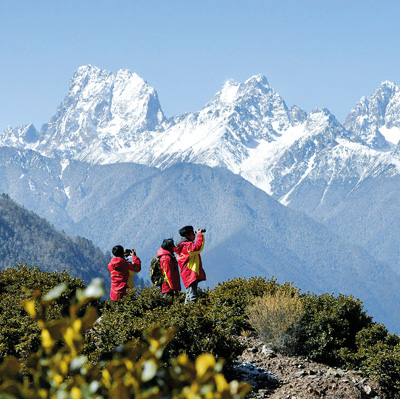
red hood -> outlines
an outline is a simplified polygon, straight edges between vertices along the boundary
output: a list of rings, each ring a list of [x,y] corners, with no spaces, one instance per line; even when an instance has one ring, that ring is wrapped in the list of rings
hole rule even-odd
[[[185,238],[181,237],[180,243],[178,239],[178,245],[174,248],[174,252],[178,254],[179,255],[182,251],[185,245],[192,242],[192,241],[189,240]]]
[[[160,249],[157,252],[157,256],[159,257],[163,255],[170,255],[170,256],[174,254],[170,254],[172,253],[162,248],[158,248]]]

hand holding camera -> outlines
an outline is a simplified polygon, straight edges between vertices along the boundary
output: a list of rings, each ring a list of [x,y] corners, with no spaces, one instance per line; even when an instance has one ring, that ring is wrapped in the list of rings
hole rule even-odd
[[[196,234],[205,233],[206,231],[206,229],[204,228],[200,228],[202,229],[197,229],[196,232]]]
[[[136,253],[134,249],[125,249],[124,254],[124,256],[125,258],[131,256],[136,256]]]

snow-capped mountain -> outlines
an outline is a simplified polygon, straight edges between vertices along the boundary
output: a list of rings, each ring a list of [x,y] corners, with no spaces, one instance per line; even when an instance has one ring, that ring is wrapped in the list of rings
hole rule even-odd
[[[165,118],[160,105],[156,91],[135,73],[131,73],[127,70],[120,70],[116,73],[112,73],[93,66],[86,66],[78,69],[72,77],[70,83],[69,92],[52,119],[42,127],[36,148],[39,152],[50,155],[59,154],[73,158],[86,159],[94,163],[104,162],[104,157],[108,154],[121,150],[128,150],[131,146],[135,146],[153,136],[155,129]]]
[[[116,154],[107,161],[112,163],[119,161],[145,163],[149,165],[164,168],[174,163],[181,162],[188,162],[204,164],[211,166],[223,166],[238,174],[247,173],[241,166],[249,160],[259,156],[260,149],[264,152],[261,144],[265,144],[273,150],[281,147],[280,143],[291,141],[296,138],[299,131],[298,126],[306,119],[306,113],[295,107],[289,110],[281,97],[268,85],[268,80],[263,76],[259,75],[251,78],[242,84],[229,80],[214,97],[201,111],[183,116],[173,123],[165,124],[161,133],[130,153]]]
[[[201,111],[168,119],[163,114],[156,92],[137,75],[124,70],[113,73],[91,66],[78,68],[71,80],[69,92],[50,122],[44,125],[39,135],[33,128],[27,137],[9,128],[0,140],[0,144],[34,149],[45,155],[59,155],[69,158],[103,164],[121,162],[135,162],[163,168],[175,163],[186,162],[225,167],[248,180],[285,204],[290,204],[297,191],[310,180],[314,181],[322,178],[328,183],[336,178],[363,179],[381,173],[392,175],[400,173],[396,135],[400,136],[400,88],[393,83],[385,82],[370,97],[361,99],[342,126],[328,110],[315,110],[310,115],[296,106],[289,109],[282,98],[272,89],[264,75],[255,75],[242,84],[229,80]]]

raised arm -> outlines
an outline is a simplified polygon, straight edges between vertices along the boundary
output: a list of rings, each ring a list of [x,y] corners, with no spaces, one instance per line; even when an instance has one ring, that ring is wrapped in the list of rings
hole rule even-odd
[[[201,252],[202,252],[204,245],[204,238],[203,234],[199,233],[198,232],[196,239],[196,240],[194,243],[190,243],[187,247],[187,249],[191,256],[193,254],[198,254]]]
[[[130,264],[129,270],[130,270],[135,273],[137,273],[141,271],[141,260],[136,255],[132,255],[132,261]]]

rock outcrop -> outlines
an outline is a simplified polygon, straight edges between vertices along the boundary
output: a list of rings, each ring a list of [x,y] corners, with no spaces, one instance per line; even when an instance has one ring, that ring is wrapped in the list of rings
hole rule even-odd
[[[251,398],[290,399],[317,399],[321,398],[330,399],[390,399],[382,390],[380,386],[375,382],[363,377],[361,372],[345,370],[314,362],[306,358],[284,356],[276,353],[258,339],[240,337],[241,341],[246,344],[247,348],[240,357],[236,370],[238,374],[236,378],[250,382],[253,386],[253,391],[246,397]]]

